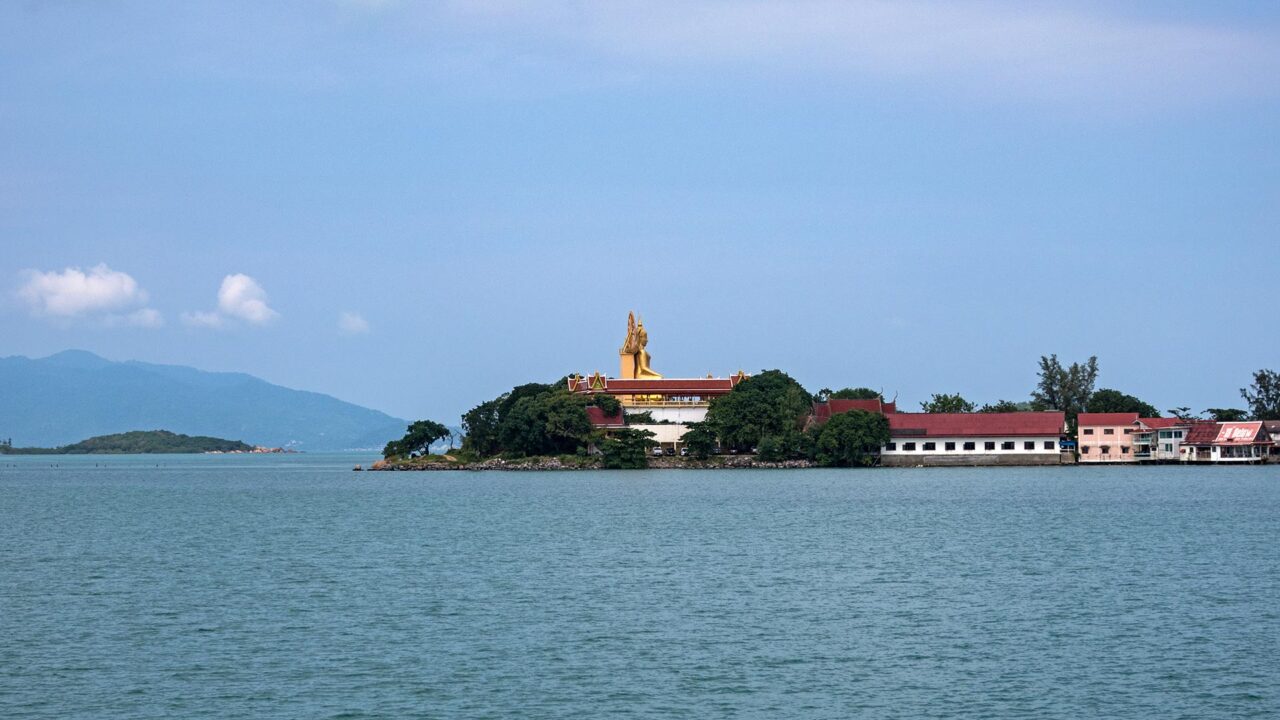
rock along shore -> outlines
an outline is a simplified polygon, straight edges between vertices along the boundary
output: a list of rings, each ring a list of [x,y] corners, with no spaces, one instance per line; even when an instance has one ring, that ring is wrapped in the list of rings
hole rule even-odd
[[[600,460],[589,458],[566,460],[556,457],[537,457],[517,460],[493,458],[482,461],[467,463],[443,461],[416,461],[388,462],[384,460],[376,462],[367,469],[371,471],[552,471],[603,470]],[[648,469],[695,470],[732,469],[800,469],[818,467],[815,462],[804,460],[791,460],[776,462],[761,461],[751,456],[721,456],[704,461],[675,457],[650,458]]]

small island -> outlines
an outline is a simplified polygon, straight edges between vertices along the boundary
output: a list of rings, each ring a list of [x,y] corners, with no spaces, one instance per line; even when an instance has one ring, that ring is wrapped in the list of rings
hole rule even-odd
[[[133,431],[93,437],[73,444],[52,448],[26,447],[13,447],[11,441],[0,443],[0,454],[15,455],[123,454],[204,454],[285,452],[279,448],[256,447],[240,441],[203,436],[191,436],[163,430],[148,431]]]

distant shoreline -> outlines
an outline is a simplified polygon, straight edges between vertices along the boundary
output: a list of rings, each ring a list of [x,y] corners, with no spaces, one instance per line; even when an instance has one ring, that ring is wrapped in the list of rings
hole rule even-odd
[[[36,455],[40,456],[91,455],[211,454],[266,454],[296,452],[289,450],[250,445],[241,441],[202,436],[190,436],[163,430],[133,431],[109,435],[96,436],[73,444],[51,448],[37,447],[13,447],[10,441],[0,444],[0,455]]]

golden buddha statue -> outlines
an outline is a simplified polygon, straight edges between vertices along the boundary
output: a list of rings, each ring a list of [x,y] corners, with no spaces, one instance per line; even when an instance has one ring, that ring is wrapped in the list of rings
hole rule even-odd
[[[652,370],[650,363],[650,355],[646,349],[648,337],[642,321],[637,322],[634,312],[628,314],[628,326],[627,335],[620,352],[620,378],[627,379],[660,379],[662,375]]]

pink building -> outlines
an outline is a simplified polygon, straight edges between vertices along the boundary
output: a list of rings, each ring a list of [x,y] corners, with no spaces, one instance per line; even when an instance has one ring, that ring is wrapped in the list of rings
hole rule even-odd
[[[1137,462],[1134,451],[1133,435],[1139,428],[1138,413],[1080,413],[1078,417],[1078,443],[1080,463],[1120,463]]]

